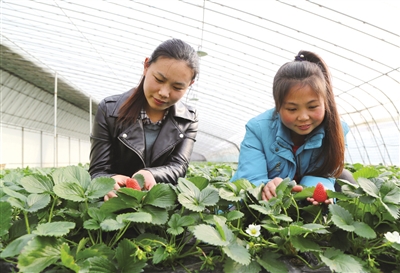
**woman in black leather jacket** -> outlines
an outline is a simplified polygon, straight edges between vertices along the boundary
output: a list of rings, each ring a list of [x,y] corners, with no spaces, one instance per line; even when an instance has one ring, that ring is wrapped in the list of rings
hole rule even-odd
[[[197,110],[183,104],[180,100],[194,81],[199,71],[199,60],[196,51],[188,44],[178,39],[170,39],[159,45],[150,57],[145,59],[143,77],[137,87],[125,93],[108,97],[100,102],[93,127],[91,137],[90,165],[89,170],[92,178],[104,176],[114,178],[116,182],[114,189],[117,190],[125,185],[127,179],[137,174],[143,175],[145,180],[144,188],[148,190],[158,182],[171,183],[176,183],[178,177],[185,177],[198,128]],[[114,191],[105,195],[105,200],[116,196]]]

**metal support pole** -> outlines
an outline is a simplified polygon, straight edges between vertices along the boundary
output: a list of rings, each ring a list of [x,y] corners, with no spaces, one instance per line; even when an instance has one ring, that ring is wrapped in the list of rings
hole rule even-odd
[[[54,95],[54,163],[54,167],[57,167],[57,151],[58,147],[57,142],[57,84],[58,86],[57,71],[55,74],[55,78]]]
[[[91,135],[92,125],[92,98],[93,97],[89,96],[89,135]]]

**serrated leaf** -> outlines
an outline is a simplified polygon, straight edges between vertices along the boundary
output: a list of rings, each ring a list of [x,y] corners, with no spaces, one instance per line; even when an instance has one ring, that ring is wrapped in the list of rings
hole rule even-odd
[[[26,234],[17,238],[7,245],[5,249],[0,253],[0,257],[4,259],[4,258],[8,258],[13,257],[21,253],[23,248],[27,245],[27,243],[37,236],[33,234]]]
[[[118,221],[114,219],[106,219],[100,223],[100,226],[103,231],[113,231],[118,230],[124,228],[127,224],[123,222]]]
[[[111,178],[107,177],[97,177],[99,178],[94,178],[87,187],[87,189],[85,193],[85,196],[90,199],[94,199],[103,197],[104,196],[109,192],[113,190],[115,184],[115,180]]]
[[[176,194],[168,184],[160,183],[158,184],[157,184],[153,187],[151,189],[147,194],[144,199],[143,204],[146,204],[151,205],[156,207],[165,208],[169,207],[175,204],[176,200]]]
[[[89,219],[89,220],[84,221],[83,226],[85,229],[90,230],[96,230],[100,229],[100,224],[97,220],[93,219]]]
[[[321,254],[320,255],[321,260],[329,267],[332,272],[345,272],[360,273],[365,272],[362,266],[358,261],[347,254],[345,254],[338,250],[328,249],[325,253]]]
[[[72,182],[64,182],[62,183],[56,184],[53,188],[55,194],[60,197],[64,199],[73,201],[78,202],[82,202],[86,200],[85,192],[84,188],[80,185],[76,183]]]
[[[72,270],[77,273],[79,272],[80,268],[75,262],[74,257],[70,254],[70,250],[69,246],[65,243],[63,243],[60,250],[60,255],[62,264],[66,267]]]
[[[69,231],[75,227],[75,223],[71,222],[61,221],[60,222],[56,222],[40,224],[36,227],[36,229],[31,233],[41,236],[58,237],[66,235]]]
[[[181,217],[181,216],[177,214],[173,214],[168,222],[169,229],[168,227],[167,232],[173,235],[178,235],[182,233],[183,233],[184,229],[183,227],[194,224],[194,222],[195,222],[193,218],[189,216],[185,216]]]
[[[151,214],[144,212],[131,212],[133,213],[129,213],[119,214],[116,219],[119,222],[125,222],[144,223],[152,223],[152,218]]]
[[[56,263],[60,258],[60,254],[61,242],[53,237],[48,237],[36,236],[27,244],[22,252],[18,257],[18,267],[21,272],[38,273],[43,272],[45,268],[51,265]]]
[[[198,176],[189,178],[187,179],[192,182],[199,190],[203,190],[205,188],[209,185],[209,180],[203,177]]]
[[[243,199],[243,196],[239,195],[238,197],[236,194],[236,193],[225,188],[220,188],[219,190],[219,194],[220,198],[221,198],[225,200],[233,202],[237,202]]]
[[[246,265],[243,265],[229,258],[227,258],[225,263],[224,266],[224,272],[238,272],[255,273],[259,273],[261,270],[261,266],[255,261],[251,261],[250,264]]]
[[[132,258],[132,254],[136,251],[136,246],[131,242],[127,239],[123,239],[118,245],[116,249],[115,254],[118,265],[119,272],[124,273],[138,273],[142,272],[142,270],[146,265],[146,263],[143,259],[142,261],[138,260]]]
[[[208,225],[202,224],[195,226],[193,232],[196,238],[206,243],[217,246],[225,246],[229,244],[229,241],[223,240],[223,239],[218,231],[214,228]]]
[[[219,199],[219,195],[217,189],[209,187],[208,187],[204,189],[200,192],[199,201],[199,203],[205,206],[213,206],[217,203]]]
[[[40,194],[39,194],[33,193],[35,194],[30,194],[27,199],[26,206],[27,204],[26,211],[31,212],[35,212],[39,210],[44,208],[50,203],[51,199],[50,195],[46,193]]]
[[[202,205],[198,204],[198,201],[193,197],[183,193],[180,193],[178,196],[178,200],[180,204],[186,208],[192,211],[197,212],[201,212],[206,208]]]
[[[227,221],[233,221],[241,218],[244,217],[244,213],[240,212],[242,211],[233,210],[233,211],[228,212],[226,216],[227,217]]]
[[[400,207],[396,205],[392,204],[387,204],[382,202],[382,200],[377,201],[382,205],[382,206],[395,220],[399,219],[400,215]]]
[[[166,252],[165,247],[161,246],[157,248],[153,255],[153,260],[152,260],[154,264],[157,264],[161,262],[167,258],[168,256],[168,254]]]
[[[374,198],[379,198],[379,191],[378,187],[370,180],[365,178],[360,177],[362,178],[358,178],[357,182],[364,191],[371,196],[376,197]]]
[[[150,205],[145,205],[147,206],[142,207],[139,211],[150,214],[152,218],[151,223],[155,225],[162,225],[166,223],[167,223],[169,215],[167,210],[166,210],[162,208],[154,207]]]
[[[0,202],[0,216],[1,214],[0,221],[0,237],[6,234],[8,234],[10,228],[12,224],[11,222],[12,218],[12,207],[10,203],[8,202]]]
[[[71,183],[75,183],[79,185],[83,188],[83,192],[85,192],[91,182],[90,174],[84,169],[80,167],[76,166],[68,166],[66,167],[60,168],[55,170],[52,174],[53,179],[55,184],[66,183],[64,182]]]
[[[113,261],[105,257],[92,257],[85,260],[82,266],[81,272],[85,272],[102,273],[119,272],[118,271],[113,262]]]
[[[38,175],[32,174],[34,175],[27,176],[22,178],[20,182],[20,183],[28,193],[52,193],[53,189],[53,182],[50,178],[46,176]]]
[[[329,206],[329,210],[332,215],[331,220],[332,218],[333,223],[340,228],[346,231],[350,231],[350,232],[354,231],[355,228],[353,224],[354,220],[351,214],[345,209],[338,205],[334,204],[330,204]]]
[[[370,226],[363,222],[359,222],[357,221],[353,223],[353,224],[355,228],[354,232],[361,237],[369,239],[373,239],[376,238],[376,234],[375,232]]]
[[[267,272],[274,273],[285,273],[289,272],[289,270],[285,264],[281,261],[278,259],[282,256],[274,252],[270,251],[266,250],[268,251],[264,251],[262,257],[257,257],[257,262],[265,269],[269,271]]]
[[[251,261],[251,257],[250,254],[246,248],[240,245],[235,242],[231,242],[230,244],[223,247],[222,249],[225,254],[233,260],[243,265],[249,265]]]
[[[25,203],[27,198],[26,196],[18,192],[13,190],[8,187],[3,187],[2,189],[5,194],[9,196],[19,200],[23,202],[21,203]]]
[[[319,245],[313,241],[306,238],[304,238],[301,236],[292,236],[291,235],[290,240],[294,248],[295,247],[298,251],[302,252],[315,251],[322,251]]]
[[[274,213],[274,212],[273,208],[268,205],[266,206],[264,206],[252,204],[250,205],[249,206],[249,207],[265,215],[269,215]]]

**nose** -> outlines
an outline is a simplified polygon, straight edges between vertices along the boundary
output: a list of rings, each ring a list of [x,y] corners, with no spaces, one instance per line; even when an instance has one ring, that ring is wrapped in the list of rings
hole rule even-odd
[[[163,85],[159,90],[159,92],[158,92],[160,96],[164,98],[168,98],[169,96],[169,88],[167,86]]]
[[[309,118],[308,112],[306,111],[301,111],[299,114],[297,119],[301,121],[306,120],[310,119]]]

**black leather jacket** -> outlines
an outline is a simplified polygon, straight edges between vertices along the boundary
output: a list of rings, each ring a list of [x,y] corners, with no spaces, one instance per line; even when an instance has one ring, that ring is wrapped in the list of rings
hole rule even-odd
[[[145,166],[145,141],[143,125],[141,120],[131,124],[122,127],[116,123],[120,106],[130,96],[131,90],[123,94],[111,96],[106,98],[99,103],[91,135],[91,147],[89,172],[92,178],[104,176],[110,177],[117,174],[131,176],[140,169],[145,169],[151,172],[157,182],[171,183],[176,184],[178,177],[185,177],[198,129],[197,111],[191,107],[185,105],[179,101],[174,105],[170,107],[168,115],[163,122],[162,127],[156,140],[153,146],[151,162],[150,166]]]

